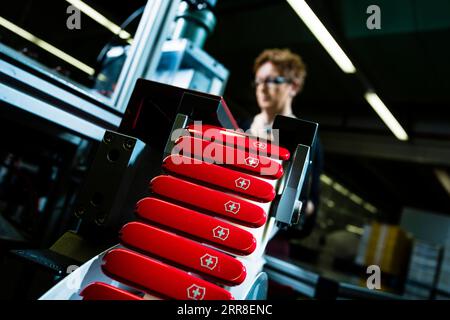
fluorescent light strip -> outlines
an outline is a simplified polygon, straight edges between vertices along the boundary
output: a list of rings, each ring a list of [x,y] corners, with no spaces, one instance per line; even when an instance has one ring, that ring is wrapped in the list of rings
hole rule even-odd
[[[324,183],[331,186],[333,184],[333,180],[331,178],[324,174],[321,174],[320,176],[320,180]]]
[[[344,72],[349,73],[354,73],[356,70],[353,64],[343,51],[312,10],[304,0],[286,0],[329,54]],[[405,141],[408,140],[408,135],[378,96],[374,93],[366,93],[365,98],[383,121],[399,140]]]
[[[20,36],[59,58],[64,61],[70,64],[84,72],[90,75],[94,75],[95,71],[94,68],[91,67],[78,60],[43,40],[37,37],[25,30],[7,20],[0,16],[0,25]]]
[[[376,208],[372,205],[368,203],[365,203],[363,207],[368,211],[374,214],[376,214],[378,212],[377,208]]]
[[[434,171],[437,178],[443,187],[447,192],[450,196],[450,178],[446,171],[441,169],[435,169]]]
[[[130,34],[108,19],[100,13],[82,1],[78,0],[65,0],[77,8],[82,12],[115,34],[119,35],[120,38],[125,39],[131,39],[131,34]]]
[[[304,0],[286,0],[289,4],[317,39],[337,64],[341,68],[343,72],[348,73],[355,73],[356,69],[350,60],[331,35],[312,10]]]
[[[367,92],[364,97],[387,126],[399,140],[405,141],[408,140],[408,136],[406,132],[395,118],[376,93],[372,92]]]
[[[346,188],[342,185],[336,182],[331,178],[325,174],[321,174],[320,179],[322,182],[330,186],[338,192],[344,196],[348,198],[354,202],[358,205],[361,206],[368,211],[374,214],[378,213],[378,209],[369,203],[365,202],[362,198],[355,194],[351,192]],[[335,206],[333,201],[327,199],[324,199],[326,205],[331,208]],[[331,205],[329,201],[333,203]]]
[[[336,182],[331,186],[334,188],[334,189],[343,195],[348,197],[350,192],[349,191],[349,190],[345,188],[345,187],[340,184]]]
[[[350,199],[354,202],[359,205],[362,205],[364,201],[362,201],[364,200],[355,194],[351,193],[349,196]]]
[[[347,231],[353,233],[360,235],[363,235],[364,233],[364,228],[362,228],[352,225],[347,225],[346,228]]]

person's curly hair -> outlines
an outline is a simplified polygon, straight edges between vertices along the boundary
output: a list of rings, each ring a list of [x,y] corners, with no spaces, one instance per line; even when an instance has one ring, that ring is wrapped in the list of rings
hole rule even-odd
[[[283,76],[299,84],[301,90],[302,86],[303,88],[304,81],[307,74],[306,70],[306,66],[302,59],[299,55],[294,53],[288,49],[281,49],[276,48],[272,49],[267,49],[262,52],[255,60],[253,70],[255,74],[261,66],[267,62],[271,62],[276,68],[280,73]]]

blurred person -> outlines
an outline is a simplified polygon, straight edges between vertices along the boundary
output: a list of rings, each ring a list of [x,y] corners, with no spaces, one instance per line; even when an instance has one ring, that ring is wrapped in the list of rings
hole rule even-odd
[[[251,134],[264,138],[270,138],[272,126],[276,115],[281,115],[291,117],[296,117],[293,112],[293,102],[295,97],[302,91],[307,73],[305,64],[300,56],[287,49],[266,49],[254,60],[254,84],[257,102],[261,111],[253,119],[249,127]],[[322,169],[323,156],[319,139],[314,152],[314,160],[312,170],[310,197],[307,202],[305,212],[302,218],[302,225],[301,229],[291,228],[288,231],[280,232],[280,236],[300,238],[308,236],[312,231],[315,224],[319,202],[319,196],[320,176]]]

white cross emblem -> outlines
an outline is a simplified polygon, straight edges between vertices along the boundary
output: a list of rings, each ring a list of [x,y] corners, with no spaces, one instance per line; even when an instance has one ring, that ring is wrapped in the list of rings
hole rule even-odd
[[[251,157],[249,157],[245,159],[246,165],[247,165],[251,167],[256,168],[259,164],[259,159]]]
[[[229,234],[229,229],[219,226],[217,226],[217,227],[213,229],[213,237],[216,238],[220,239],[220,240],[224,241],[228,238]]]
[[[232,214],[237,214],[239,212],[240,208],[240,203],[234,202],[231,200],[224,204],[225,210],[227,212],[234,213]]]
[[[207,289],[194,284],[187,288],[187,295],[189,299],[196,300],[203,300]]]
[[[236,180],[235,179],[235,183],[236,187],[241,189],[246,190],[250,187],[250,180],[246,179],[241,177]]]
[[[218,257],[210,255],[211,254],[206,254],[200,258],[201,266],[206,268],[212,270],[217,266],[218,262]]]

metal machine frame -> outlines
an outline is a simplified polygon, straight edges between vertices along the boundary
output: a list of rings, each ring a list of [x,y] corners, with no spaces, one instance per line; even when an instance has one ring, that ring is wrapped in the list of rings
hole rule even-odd
[[[162,45],[168,36],[180,1],[149,0],[145,7],[143,15],[126,60],[122,69],[117,88],[111,98],[107,98],[75,83],[48,69],[44,66],[4,45],[0,44],[0,100],[10,107],[25,111],[58,125],[81,137],[101,141],[105,130],[115,130],[119,125],[136,80],[140,77],[151,75],[156,69],[160,59]]]

